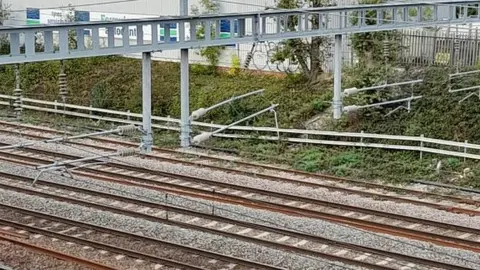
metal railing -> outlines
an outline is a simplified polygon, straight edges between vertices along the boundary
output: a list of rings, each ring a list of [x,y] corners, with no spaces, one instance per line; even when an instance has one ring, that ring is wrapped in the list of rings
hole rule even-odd
[[[374,148],[394,150],[415,151],[420,152],[420,159],[424,153],[428,153],[480,160],[480,145],[467,142],[469,141],[460,142],[429,138],[422,135],[418,136],[391,135],[383,134],[343,132],[314,130],[290,129],[268,127],[234,126],[228,130],[239,132],[243,134],[229,133],[221,133],[213,134],[214,137],[241,139],[253,139],[273,141],[281,141],[293,143],[315,144],[323,145]],[[141,125],[142,114],[103,109],[86,106],[82,106],[27,98],[23,98],[23,109],[70,116],[116,123]],[[174,131],[179,131],[180,120],[170,117],[152,116],[152,128]],[[192,121],[191,125],[195,127],[200,131],[220,129],[227,126],[210,123]],[[0,106],[11,106],[11,102],[16,97],[7,95],[0,95]]]

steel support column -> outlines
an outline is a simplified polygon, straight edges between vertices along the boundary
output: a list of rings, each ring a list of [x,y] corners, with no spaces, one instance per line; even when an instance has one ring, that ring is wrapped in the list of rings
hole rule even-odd
[[[143,113],[142,117],[143,125],[143,129],[144,133],[142,137],[142,151],[147,153],[152,151],[153,138],[152,134],[151,113],[151,108],[152,104],[151,99],[152,94],[151,87],[151,52],[144,52],[142,59],[142,101]]]
[[[341,86],[342,72],[342,35],[338,33],[335,37],[335,41],[334,64],[334,86],[333,109],[333,115],[334,119],[340,119],[342,112],[342,90]]]
[[[189,101],[189,49],[181,49],[181,86],[181,131],[180,135],[181,147],[190,147],[190,124]],[[180,0],[180,15],[188,15],[188,0]]]

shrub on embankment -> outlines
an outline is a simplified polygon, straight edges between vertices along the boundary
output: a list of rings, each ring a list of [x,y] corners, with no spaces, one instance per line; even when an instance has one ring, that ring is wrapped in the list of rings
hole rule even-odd
[[[454,93],[449,93],[449,73],[456,72],[442,67],[432,67],[425,70],[419,78],[424,79],[424,83],[418,85],[413,88],[413,95],[422,95],[423,98],[412,103],[410,112],[402,109],[389,116],[385,117],[387,110],[373,109],[364,110],[346,117],[341,123],[338,128],[343,130],[356,131],[364,130],[365,132],[417,136],[423,134],[427,137],[448,140],[463,141],[467,140],[473,143],[480,143],[480,109],[478,97],[473,96],[459,104],[459,100],[476,90]],[[480,74],[456,81],[454,87],[459,88],[480,85]],[[410,94],[407,89],[406,96]],[[376,100],[380,102],[384,100]]]
[[[208,68],[192,65],[190,76],[190,96],[191,110],[209,106],[236,95],[263,88],[267,89],[265,95],[252,97],[246,100],[236,102],[231,106],[227,105],[209,113],[203,121],[213,121],[217,123],[229,123],[234,119],[239,119],[268,106],[272,103],[280,103],[279,114],[280,122],[286,127],[301,127],[301,122],[326,108],[319,101],[324,99],[324,95],[330,96],[329,91],[318,91],[304,89],[302,85],[292,84],[292,79],[243,73],[234,76],[223,72],[213,72]],[[69,92],[68,102],[83,105],[91,105],[95,107],[136,112],[141,112],[141,60],[113,57],[84,58],[65,61]],[[152,69],[152,92],[153,114],[162,116],[180,117],[180,69],[177,63],[154,62]],[[51,61],[21,65],[22,88],[26,97],[50,100],[60,99],[58,95],[58,83],[59,61]],[[7,94],[11,94],[14,88],[14,75],[13,66],[6,66],[4,70],[0,72],[0,92]],[[273,125],[273,116],[257,118],[256,125]]]
[[[424,179],[453,179],[467,167],[472,168],[475,174],[461,180],[466,184],[479,185],[480,166],[475,162],[462,163],[460,159],[425,155],[422,161],[416,152],[385,151],[374,149],[363,149],[332,147],[295,146],[251,140],[212,140],[212,145],[239,150],[248,155],[255,154],[255,158],[286,163],[303,170],[324,172],[342,176],[357,177],[369,179],[400,180],[419,178]],[[283,78],[242,73],[234,75],[223,72],[213,73],[211,69],[191,65],[191,110],[212,105],[231,96],[262,88],[267,89],[264,97],[257,96],[213,111],[203,120],[218,123],[229,123],[268,106],[272,103],[279,103],[279,119],[283,127],[302,127],[305,120],[325,110],[331,101],[332,81],[328,79],[314,89],[308,88],[294,76]],[[427,68],[418,77],[425,78],[425,83],[412,89],[415,95],[423,95],[423,99],[413,102],[411,113],[401,110],[385,118],[386,111],[375,109],[361,111],[343,118],[334,128],[341,130],[362,131],[376,133],[415,135],[423,134],[428,137],[480,143],[478,98],[473,98],[457,103],[466,93],[448,94],[448,70],[441,68]],[[116,57],[99,57],[95,58],[69,60],[65,62],[68,76],[69,92],[68,102],[103,108],[141,112],[141,60]],[[180,117],[180,73],[178,64],[154,62],[152,69],[153,111],[154,115]],[[27,97],[51,100],[60,99],[58,95],[58,84],[59,62],[52,61],[21,65],[22,87]],[[345,71],[344,87],[373,85],[378,75],[355,69]],[[0,92],[11,94],[14,88],[13,66],[5,66],[0,72]],[[390,99],[394,96],[383,93],[360,94],[344,101],[363,104]],[[273,125],[272,114],[245,124]],[[441,176],[435,172],[434,158],[442,159],[443,164]],[[471,80],[465,80],[460,83],[465,86],[480,84],[480,79],[476,77]]]

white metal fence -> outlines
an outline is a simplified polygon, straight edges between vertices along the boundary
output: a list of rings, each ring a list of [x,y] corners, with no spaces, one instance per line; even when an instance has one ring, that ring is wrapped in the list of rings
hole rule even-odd
[[[234,126],[230,130],[238,133],[222,133],[213,135],[217,137],[239,139],[254,139],[295,143],[355,147],[363,147],[396,150],[416,151],[420,153],[420,159],[425,153],[429,153],[480,160],[480,145],[466,142],[459,142],[429,138],[422,135],[418,136],[387,135],[383,134],[361,133],[327,131],[277,128],[268,127]],[[75,117],[117,123],[141,125],[142,114],[121,111],[117,111],[63,103],[23,98],[23,109],[58,114],[63,114]],[[180,120],[169,117],[152,116],[152,127],[157,129],[179,131]],[[226,126],[216,124],[193,121],[192,126],[198,131],[212,131]],[[15,97],[7,95],[0,95],[0,106],[10,106]]]

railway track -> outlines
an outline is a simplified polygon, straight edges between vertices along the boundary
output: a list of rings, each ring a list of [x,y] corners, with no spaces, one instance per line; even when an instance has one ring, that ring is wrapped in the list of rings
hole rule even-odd
[[[33,179],[26,177],[1,173],[0,178],[0,188],[48,198],[98,209],[184,228],[198,230],[260,244],[270,247],[346,263],[374,269],[470,269],[465,267],[428,260],[401,254],[388,252],[377,249],[363,247],[358,245],[348,244],[294,231],[229,219],[215,215],[197,212],[182,208],[130,198],[108,193],[40,180],[38,186],[32,187],[27,184]],[[19,212],[30,217],[25,223],[33,217],[50,219],[54,221],[91,230],[98,230],[108,234],[123,237],[128,233],[108,230],[91,225],[87,225],[57,217],[52,217],[46,214],[0,204],[0,208],[7,208],[12,211]],[[153,239],[140,239],[147,243]],[[72,233],[78,233],[77,230],[71,230]]]
[[[0,224],[37,234],[31,236],[38,239],[42,235],[76,243],[103,251],[108,251],[112,253],[99,252],[102,254],[112,256],[117,260],[134,260],[142,264],[136,266],[142,269],[160,269],[165,266],[183,269],[253,269],[284,269],[240,259],[212,252],[201,250],[123,231],[104,227],[38,212],[18,207],[0,204],[0,208],[3,213]]]
[[[140,186],[145,185],[149,188],[157,190],[224,202],[237,204],[289,214],[326,220],[358,227],[363,229],[430,242],[441,245],[480,252],[480,230],[472,228],[439,222],[347,205],[338,204],[325,201],[247,187],[223,183],[201,178],[163,172],[117,163],[110,163],[106,165],[99,165],[74,171],[77,174],[107,181],[111,181],[124,184]],[[0,156],[9,156],[8,160],[13,161],[13,157],[38,164],[50,163],[51,156],[66,158],[78,158],[71,155],[58,154],[43,150],[22,149],[8,152],[1,152]],[[36,157],[32,157],[26,150],[35,152]]]
[[[0,241],[4,241],[9,242],[17,246],[32,250],[36,253],[40,253],[45,254],[48,256],[76,264],[80,265],[84,267],[88,267],[89,269],[104,270],[116,270],[119,268],[114,268],[101,263],[96,262],[77,257],[50,249],[40,246],[29,243],[27,241],[21,240],[27,237],[27,236],[23,234],[19,237],[12,236],[17,233],[8,232],[11,236],[0,235]],[[11,229],[11,227],[8,228]]]
[[[267,165],[249,163],[224,159],[201,154],[190,154],[188,155],[219,163],[225,163],[239,165],[245,169],[252,169],[250,170],[241,170],[217,165],[205,164],[205,162],[191,161],[184,159],[185,152],[174,150],[153,147],[156,153],[145,155],[148,158],[160,161],[204,168],[236,174],[249,176],[257,178],[315,188],[322,188],[347,194],[354,194],[378,200],[385,200],[424,206],[436,209],[455,213],[466,214],[472,216],[480,216],[480,212],[478,208],[480,204],[479,200],[472,199],[450,195],[415,190],[388,185],[379,184],[356,180],[347,179],[280,168]],[[91,147],[105,151],[116,151],[116,147],[108,146],[104,144],[116,145],[120,145],[128,147],[136,147],[136,144],[129,142],[116,140],[104,137],[98,137],[90,139],[103,143],[94,145],[77,141],[68,143]],[[55,134],[55,131],[48,129],[21,125],[0,121],[0,125],[7,126],[14,128],[22,127],[41,132]],[[279,172],[305,177],[309,179],[300,180],[289,177],[283,177],[277,176]],[[36,134],[21,132],[23,136],[39,139],[47,139],[48,137]],[[11,128],[10,130],[0,130],[0,132],[11,134],[20,134]],[[268,173],[260,172],[259,170],[268,171]],[[318,180],[324,182],[319,184]],[[344,184],[351,185],[346,187]],[[183,158],[178,156],[183,155]]]

